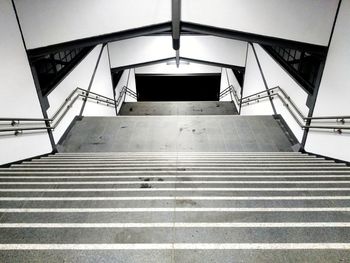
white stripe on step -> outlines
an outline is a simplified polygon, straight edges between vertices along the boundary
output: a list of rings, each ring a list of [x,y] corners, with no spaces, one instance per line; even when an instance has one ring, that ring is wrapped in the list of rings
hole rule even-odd
[[[107,185],[114,184],[118,185],[118,184],[122,185],[135,184],[139,185],[145,183],[152,185],[157,184],[350,184],[350,180],[340,180],[316,181],[226,181],[167,181],[144,181],[140,180],[138,181],[73,181],[61,182],[49,181],[41,182],[43,181],[31,182],[25,182],[21,181],[11,182],[0,182],[0,185]]]
[[[269,191],[274,192],[297,191],[350,191],[350,188],[345,187],[343,188],[308,188],[216,188],[211,188],[70,188],[55,189],[45,188],[34,188],[30,189],[26,188],[18,188],[0,189],[0,192],[148,192],[171,191],[177,192],[200,191],[223,191],[227,192],[236,191],[236,192],[249,191],[264,192]]]
[[[117,179],[115,178],[126,179],[139,178],[140,180],[148,178],[157,178],[155,179],[162,178],[278,178],[336,178],[350,178],[350,175],[277,175],[273,176],[265,175],[187,175],[189,176],[182,175],[178,176],[174,175],[146,175],[142,176],[138,175],[111,175],[89,176],[74,176],[76,175],[68,176],[33,176],[29,175],[27,176],[0,176],[0,179]]]
[[[151,196],[129,197],[0,197],[0,201],[129,201],[168,200],[192,200],[229,201],[245,201],[258,200],[262,201],[267,200],[324,200],[350,200],[350,195],[348,196],[257,196],[194,196],[178,196],[174,197],[168,196]]]
[[[211,175],[216,174],[223,175],[221,174],[234,175],[256,174],[259,175],[265,174],[269,175],[274,174],[280,176],[288,174],[297,176],[298,175],[315,175],[316,172],[318,176],[319,175],[333,175],[350,176],[350,170],[332,170],[312,171],[308,170],[288,171],[268,171],[264,170],[258,171],[251,171],[247,170],[243,171],[215,170],[205,171],[206,170],[200,171],[184,171],[180,170],[158,171],[155,170],[141,171],[83,171],[78,170],[72,171],[56,171],[52,170],[48,171],[25,171],[25,169],[18,171],[11,169],[3,168],[7,170],[0,170],[0,174],[5,175],[14,175],[18,174],[21,175],[25,174],[30,175],[36,174],[37,175],[43,174],[44,175],[52,174],[53,175],[59,175],[66,174],[74,176],[73,174],[81,174],[88,175],[86,174],[98,175],[103,174],[101,175],[112,174],[112,175],[119,174],[124,175],[128,174],[140,176],[154,175],[156,174],[160,176],[167,174],[172,174],[180,176],[184,174],[188,175],[199,174],[207,174]]]
[[[0,250],[174,250],[238,250],[304,250],[308,249],[327,250],[346,250],[350,249],[350,243],[131,243],[126,243],[122,244],[0,244]]]
[[[346,228],[350,227],[350,222],[277,222],[256,222],[250,223],[252,222],[219,223],[215,222],[215,223],[210,222],[206,223],[187,223],[172,222],[168,223],[0,223],[0,228],[175,228],[243,228]]]
[[[239,208],[222,207],[218,208],[1,208],[0,211],[2,213],[115,213],[154,212],[350,212],[350,207],[321,207],[299,208],[282,208],[278,207],[245,208]]]

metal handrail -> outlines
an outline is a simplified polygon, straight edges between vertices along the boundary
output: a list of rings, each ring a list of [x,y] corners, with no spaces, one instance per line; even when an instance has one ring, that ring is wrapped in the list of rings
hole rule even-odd
[[[125,86],[126,91],[128,94],[129,95],[135,99],[137,99],[137,94],[133,91],[127,87]]]
[[[57,110],[51,118],[0,118],[0,122],[5,122],[11,121],[11,125],[14,126],[9,128],[0,129],[0,132],[9,132],[14,131],[16,136],[23,131],[47,130],[54,130],[60,123],[70,109],[74,104],[80,97],[84,100],[93,100],[98,103],[102,103],[112,107],[118,107],[120,102],[113,99],[100,94],[85,90],[78,87],[72,91]],[[38,122],[45,122],[47,126],[43,127],[13,127],[21,124],[19,122],[31,122],[29,123]],[[123,89],[125,93],[133,97],[137,94],[124,86]]]
[[[346,119],[350,119],[350,116],[332,116],[310,117],[305,117],[301,111],[292,100],[284,90],[278,86],[267,90],[255,93],[240,99],[239,98],[233,86],[232,85],[219,94],[224,94],[228,90],[233,93],[236,101],[237,105],[241,106],[245,104],[250,106],[250,103],[258,102],[263,99],[268,98],[273,99],[278,96],[282,103],[287,109],[293,118],[302,129],[331,129],[335,132],[342,133],[342,130],[350,130],[350,126],[344,126]],[[322,124],[315,125],[311,125],[311,120],[336,120],[336,122],[341,125],[320,125]]]
[[[219,97],[220,99],[224,97],[228,94],[231,94],[231,100],[232,98],[232,93],[235,98],[236,102],[240,100],[238,96],[237,92],[233,85],[230,85],[230,86],[223,90],[219,95]],[[239,103],[236,104],[239,105]]]
[[[230,92],[231,92],[231,89],[232,85],[231,85],[225,89],[222,91],[221,91],[219,95],[220,99],[224,97]]]

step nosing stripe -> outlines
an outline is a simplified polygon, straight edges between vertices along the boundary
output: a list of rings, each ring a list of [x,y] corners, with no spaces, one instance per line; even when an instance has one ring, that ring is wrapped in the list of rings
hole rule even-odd
[[[350,180],[346,180],[320,181],[248,181],[226,181],[167,181],[145,181],[141,179],[138,181],[72,181],[62,182],[48,181],[44,182],[40,181],[34,182],[27,182],[21,181],[17,182],[0,182],[0,185],[88,185],[92,184],[105,185],[114,184],[119,185],[117,184],[123,185],[134,184],[138,185],[143,184],[155,185],[156,184],[212,184],[350,184]]]
[[[273,222],[239,222],[231,223],[233,222],[226,223],[228,222],[209,222],[193,223],[171,222],[167,223],[161,222],[155,223],[0,223],[0,229],[3,228],[350,228],[350,222],[277,222],[279,223]]]
[[[99,243],[97,244],[90,243],[86,244],[76,243],[64,244],[66,243],[54,244],[37,243],[35,244],[17,244],[0,244],[0,250],[76,250],[74,251],[81,250],[303,250],[301,251],[310,250],[346,250],[350,249],[350,243],[118,243],[110,244],[112,243],[103,244]]]
[[[143,188],[53,188],[16,188],[0,189],[0,192],[148,192],[171,191],[177,192],[200,191],[206,192],[204,191],[241,192],[247,191],[258,192],[264,192],[268,191],[273,192],[281,192],[286,191],[291,192],[296,191],[350,191],[350,187],[338,188],[340,187],[328,188],[301,188],[297,187],[293,188],[252,188],[218,188],[214,187],[210,188],[157,188],[148,188]]]
[[[136,213],[143,212],[141,213],[152,212],[218,212],[350,212],[350,207],[292,207],[288,208],[274,207],[246,208],[240,208],[242,207],[235,208],[231,207],[209,208],[156,208],[152,207],[138,208],[140,207],[132,208],[85,208],[79,207],[81,208],[0,208],[0,213]]]
[[[101,197],[92,196],[88,197],[32,197],[0,197],[0,201],[146,201],[150,200],[152,201],[156,200],[169,201],[185,200],[226,201],[258,201],[256,200],[265,201],[273,200],[280,201],[308,200],[312,201],[315,200],[350,200],[350,196],[131,196],[107,197],[109,196]]]

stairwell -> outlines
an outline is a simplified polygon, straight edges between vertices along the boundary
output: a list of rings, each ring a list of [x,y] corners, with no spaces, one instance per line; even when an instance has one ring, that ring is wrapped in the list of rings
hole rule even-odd
[[[237,115],[238,112],[233,102],[225,101],[186,101],[182,102],[124,102],[119,113],[121,115],[134,116],[153,115]]]
[[[198,116],[178,114],[177,106],[163,105],[172,108],[173,116],[160,116],[153,111],[154,105],[145,106],[136,104],[137,110],[125,110],[123,116],[113,117],[89,117],[77,121],[66,135],[58,153],[13,165],[9,168],[0,168],[0,262],[346,262],[350,261],[349,243],[350,213],[350,168],[344,164],[307,154],[292,151],[293,140],[272,116],[209,115]],[[146,117],[151,112],[156,115]]]

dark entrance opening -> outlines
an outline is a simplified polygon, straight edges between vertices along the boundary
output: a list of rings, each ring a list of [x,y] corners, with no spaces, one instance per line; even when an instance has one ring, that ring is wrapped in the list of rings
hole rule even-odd
[[[213,74],[202,74],[180,75],[164,75],[142,74],[136,74],[136,82],[138,101],[219,101],[221,73]]]

